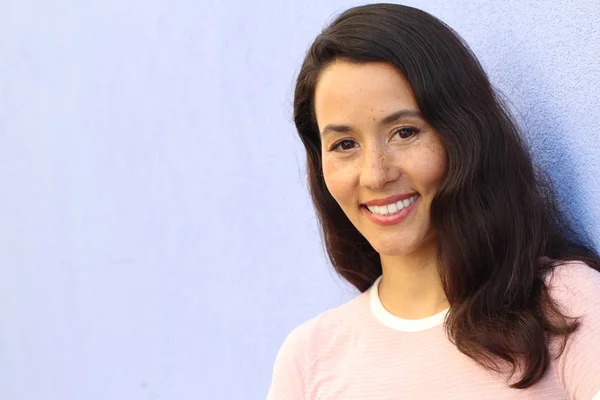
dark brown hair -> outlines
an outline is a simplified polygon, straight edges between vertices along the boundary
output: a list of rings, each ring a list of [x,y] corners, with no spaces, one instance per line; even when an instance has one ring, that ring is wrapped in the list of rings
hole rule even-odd
[[[599,255],[566,222],[555,202],[550,181],[535,169],[517,126],[493,89],[483,69],[468,47],[453,30],[430,14],[414,8],[391,4],[373,4],[348,9],[319,34],[308,50],[297,80],[294,101],[294,122],[307,153],[308,183],[330,260],[338,273],[361,292],[365,292],[382,272],[379,255],[351,223],[328,191],[323,178],[320,139],[314,111],[314,91],[320,72],[336,58],[358,63],[386,62],[396,67],[410,83],[422,115],[440,134],[445,144],[449,162],[447,176],[431,205],[431,223],[437,233],[440,270],[445,292],[451,306],[445,325],[448,334],[459,350],[487,368],[500,371],[503,364],[513,368],[511,376],[518,370],[520,379],[510,386],[525,389],[540,380],[548,368],[551,356],[548,339],[553,336],[562,339],[561,352],[567,337],[578,328],[578,321],[562,314],[560,308],[549,295],[544,276],[563,260],[579,260],[600,271]]]

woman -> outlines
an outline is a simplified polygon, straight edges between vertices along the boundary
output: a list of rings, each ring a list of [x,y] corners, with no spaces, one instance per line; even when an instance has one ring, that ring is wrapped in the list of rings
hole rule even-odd
[[[454,31],[432,16],[414,8],[388,4],[360,6],[344,12],[316,38],[307,54],[297,81],[294,104],[295,124],[307,153],[309,186],[331,262],[338,273],[362,293],[358,297],[299,326],[287,337],[276,358],[269,400],[320,399],[600,399],[600,261],[597,254],[568,228],[553,202],[551,190],[537,174],[515,124],[500,103],[478,61]]]

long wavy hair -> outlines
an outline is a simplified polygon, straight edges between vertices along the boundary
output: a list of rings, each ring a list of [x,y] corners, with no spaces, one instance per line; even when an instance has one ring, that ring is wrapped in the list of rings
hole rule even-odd
[[[550,296],[544,278],[556,265],[568,260],[582,261],[600,271],[599,254],[570,227],[554,199],[552,185],[534,165],[516,124],[492,87],[481,65],[463,40],[449,27],[428,13],[414,8],[391,4],[372,4],[353,8],[342,13],[319,34],[308,50],[297,79],[294,100],[294,122],[306,150],[308,183],[329,258],[338,274],[361,292],[366,291],[382,273],[380,256],[351,223],[329,192],[323,179],[321,146],[314,108],[314,91],[320,72],[337,58],[356,63],[387,62],[403,74],[412,88],[421,114],[440,134],[445,144],[448,157],[448,171],[442,186],[431,204],[431,223],[437,234],[438,257],[444,290],[451,306],[445,324],[448,335],[459,350],[485,367],[499,372],[508,364],[511,378],[519,370],[519,379],[509,386],[516,388],[527,388],[539,381],[548,369],[551,357],[549,337],[557,337],[560,344],[557,355],[563,351],[567,337],[578,328],[578,320],[565,315]]]

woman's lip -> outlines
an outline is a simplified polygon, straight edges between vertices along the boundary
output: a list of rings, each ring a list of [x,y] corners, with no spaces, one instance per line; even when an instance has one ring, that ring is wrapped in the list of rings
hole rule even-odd
[[[402,200],[408,199],[418,193],[416,192],[410,192],[412,193],[408,193],[391,196],[384,199],[377,199],[373,200],[363,203],[362,204],[366,206],[379,206],[392,204]]]
[[[409,216],[420,199],[420,195],[414,202],[407,207],[402,209],[401,211],[391,215],[381,215],[370,212],[366,206],[360,207],[362,213],[366,213],[366,216],[373,222],[379,225],[386,226],[397,224],[405,220]]]

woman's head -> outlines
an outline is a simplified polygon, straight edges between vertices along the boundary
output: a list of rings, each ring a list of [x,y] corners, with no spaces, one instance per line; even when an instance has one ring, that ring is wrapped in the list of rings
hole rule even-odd
[[[511,387],[526,388],[541,379],[549,365],[548,335],[566,337],[577,328],[549,297],[543,275],[555,266],[555,260],[580,260],[600,270],[598,253],[577,239],[554,203],[551,188],[536,172],[515,124],[496,96],[481,65],[458,35],[438,19],[418,9],[392,4],[372,4],[346,10],[318,35],[308,51],[297,80],[294,102],[294,121],[307,153],[308,182],[330,260],[338,273],[362,292],[367,290],[382,272],[380,255],[405,255],[431,244],[437,252],[439,272],[450,306],[445,328],[458,349],[486,367],[497,369],[499,360],[520,368],[521,378]],[[373,215],[362,206],[374,200],[396,201],[395,195],[409,196],[406,220],[389,225],[375,223],[387,220]]]
[[[436,18],[418,9],[392,4],[374,4],[351,9],[343,13],[317,37],[307,53],[297,81],[294,105],[295,124],[307,151],[309,184],[322,227],[329,256],[338,272],[360,290],[366,290],[381,272],[380,253],[400,254],[415,250],[441,228],[439,221],[455,207],[469,207],[459,203],[462,196],[473,196],[470,201],[483,202],[514,172],[505,160],[510,159],[522,168],[518,171],[533,180],[533,170],[514,127],[498,103],[483,69],[468,48],[452,30]],[[371,222],[362,205],[367,201],[412,192],[423,195],[416,203],[415,213],[404,222],[384,227]],[[356,140],[359,150],[329,152],[327,146],[346,137]],[[419,129],[413,143],[390,136],[399,128]],[[380,121],[388,115],[402,109],[415,112],[383,126]],[[353,132],[322,132],[327,124],[352,126]]]
[[[446,152],[440,136],[421,115],[410,86],[401,73],[392,64],[381,62],[358,63],[339,59],[330,63],[320,72],[314,93],[314,108],[316,121],[320,135],[323,176],[328,191],[357,230],[381,256],[406,254],[417,252],[422,248],[433,249],[429,244],[435,237],[429,219],[429,207],[442,182],[447,170]]]

